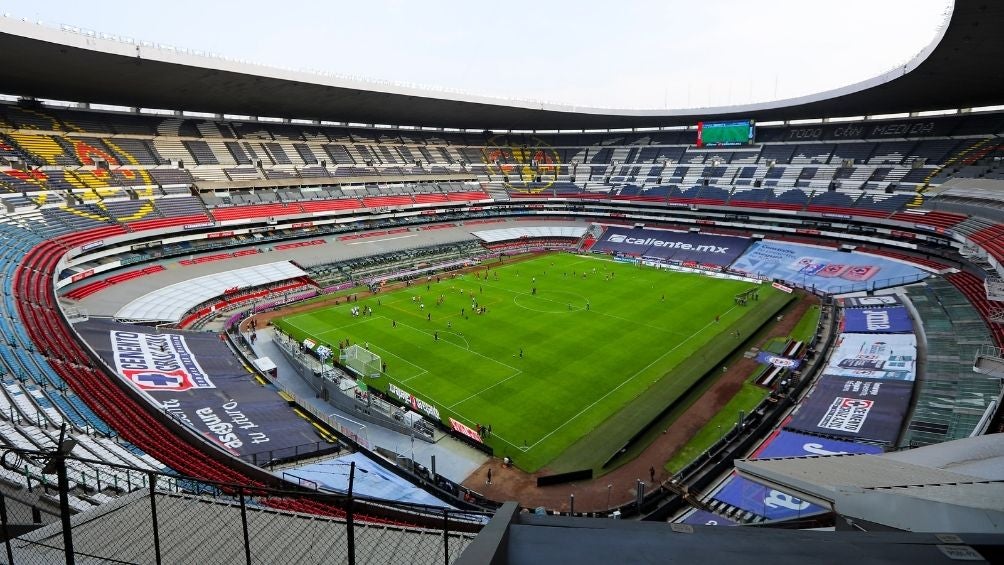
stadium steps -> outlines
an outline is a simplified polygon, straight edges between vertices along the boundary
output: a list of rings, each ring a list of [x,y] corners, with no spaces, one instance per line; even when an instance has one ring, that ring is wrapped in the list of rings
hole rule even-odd
[[[996,138],[991,137],[987,137],[976,142],[970,145],[950,158],[944,163],[931,171],[916,188],[916,194],[913,200],[906,207],[920,207],[924,202],[924,198],[923,194],[930,186],[933,179],[947,169],[953,166],[957,163],[965,164],[967,161],[971,162],[979,158],[981,149],[984,155],[988,150],[987,145]]]

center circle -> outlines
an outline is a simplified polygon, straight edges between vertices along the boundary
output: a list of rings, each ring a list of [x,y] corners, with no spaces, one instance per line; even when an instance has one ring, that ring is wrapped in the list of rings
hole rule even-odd
[[[584,310],[588,301],[582,296],[571,292],[558,290],[540,292],[536,295],[522,294],[514,296],[513,301],[515,305],[528,310],[541,313],[551,313],[555,314],[568,313]]]

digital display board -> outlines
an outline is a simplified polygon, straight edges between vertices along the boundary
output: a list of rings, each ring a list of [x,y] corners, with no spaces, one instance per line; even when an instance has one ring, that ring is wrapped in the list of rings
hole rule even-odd
[[[755,133],[755,122],[751,120],[741,120],[739,121],[713,122],[697,122],[697,147],[710,147],[753,144]]]

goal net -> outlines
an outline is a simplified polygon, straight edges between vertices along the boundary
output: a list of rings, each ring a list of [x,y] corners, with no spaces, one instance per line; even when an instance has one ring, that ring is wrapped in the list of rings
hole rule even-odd
[[[365,377],[377,377],[381,375],[382,361],[380,356],[360,345],[351,345],[343,351],[341,358],[342,364],[350,370],[360,376]]]

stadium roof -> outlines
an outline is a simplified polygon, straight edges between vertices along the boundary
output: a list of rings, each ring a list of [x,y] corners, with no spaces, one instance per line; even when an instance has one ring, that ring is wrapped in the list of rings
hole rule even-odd
[[[761,121],[882,114],[998,105],[1004,98],[1004,32],[1004,3],[965,1],[955,3],[949,23],[937,38],[906,65],[868,80],[834,90],[786,100],[737,106],[678,110],[619,110],[500,100],[363,82],[246,64],[57,30],[9,18],[0,18],[0,52],[4,52],[3,89],[6,94],[126,106],[361,123],[485,129],[597,129],[691,125],[699,120],[752,118]]]
[[[129,302],[116,313],[116,318],[123,320],[172,322],[176,323],[181,321],[186,312],[207,301],[225,295],[228,289],[246,289],[305,276],[305,272],[288,261],[281,261],[266,264],[247,267],[194,278],[159,288]]]
[[[803,565],[807,563],[904,563],[911,564],[952,563],[955,556],[964,555],[978,562],[984,557],[989,563],[1000,552],[1001,536],[982,533],[961,533],[951,537],[906,532],[808,531],[745,527],[697,526],[656,522],[549,516],[517,513],[515,503],[507,503],[464,551],[456,565],[469,565],[487,563],[515,565],[546,563],[574,563],[581,565],[628,563],[690,564],[695,563],[769,563],[773,565]]]
[[[843,516],[904,530],[921,531],[962,531],[996,533],[1004,532],[1004,434],[992,434],[878,455],[839,455],[736,460],[736,467],[740,475],[778,490],[795,494],[805,500],[832,507]]]

